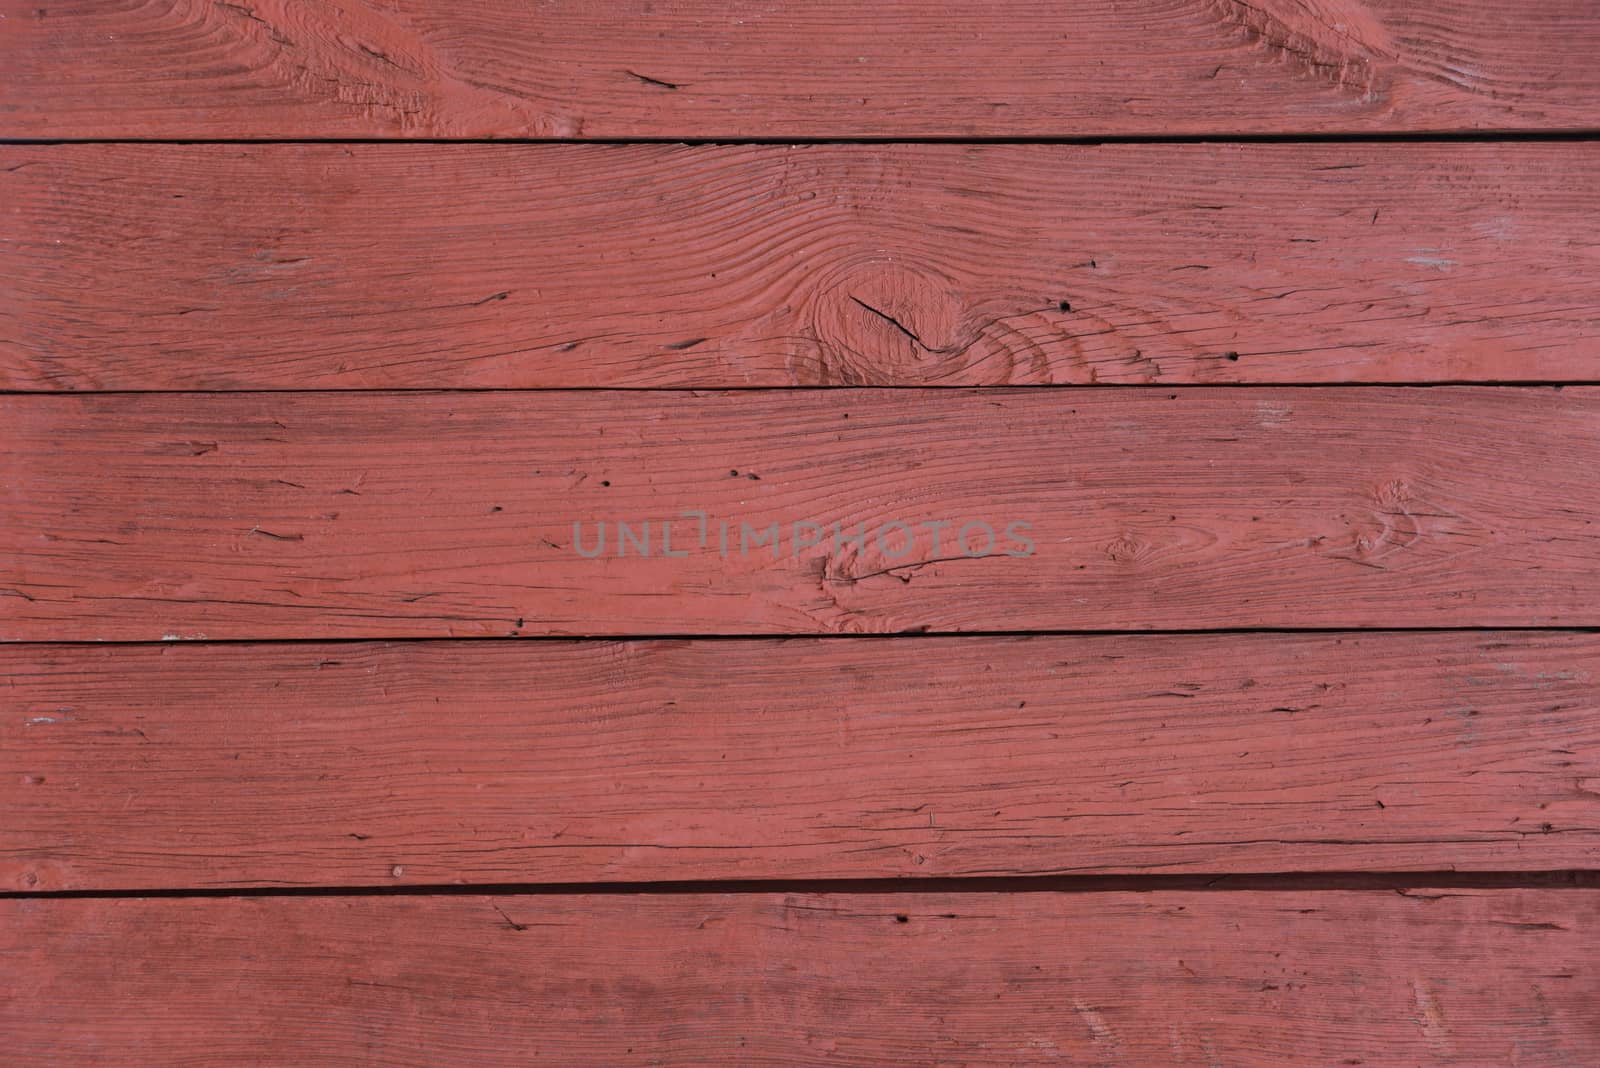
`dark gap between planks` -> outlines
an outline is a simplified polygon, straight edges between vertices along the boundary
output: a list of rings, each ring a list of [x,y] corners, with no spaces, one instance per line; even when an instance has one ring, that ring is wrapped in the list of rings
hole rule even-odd
[[[553,138],[442,138],[308,137],[282,138],[0,138],[0,145],[54,146],[59,145],[286,145],[309,144],[353,145],[482,144],[513,145],[677,145],[688,146],[950,144],[1003,145],[1230,144],[1450,143],[1463,142],[1580,142],[1600,139],[1600,127],[1565,130],[1533,130],[1264,134],[1219,132],[1186,135],[1010,136],[964,136],[754,137],[699,139],[679,137]]]
[[[728,393],[859,392],[923,391],[980,393],[993,391],[1044,392],[1127,390],[1156,391],[1197,391],[1254,389],[1300,390],[1349,389],[1420,389],[1474,387],[1490,388],[1546,388],[1561,392],[1564,388],[1600,386],[1600,379],[1575,379],[1567,380],[1448,380],[1381,382],[1284,382],[1256,381],[1188,383],[1170,382],[1136,382],[1108,384],[1062,383],[1027,385],[933,385],[916,383],[884,385],[703,386],[678,385],[626,387],[563,386],[551,387],[407,387],[385,386],[373,388],[128,389],[2,390],[0,396],[38,397],[208,395],[391,394],[444,395],[469,394],[622,393],[640,394],[661,393],[718,394]]]
[[[492,883],[447,885],[259,886],[213,888],[0,892],[0,899],[180,898],[519,895],[523,896],[588,895],[801,894],[883,894],[909,898],[930,894],[1174,892],[1178,891],[1391,891],[1406,896],[1428,896],[1429,891],[1516,889],[1600,889],[1600,869],[1565,869],[1545,871],[1415,872],[1304,872],[1225,874],[1066,875],[796,880],[715,880],[585,883]]]

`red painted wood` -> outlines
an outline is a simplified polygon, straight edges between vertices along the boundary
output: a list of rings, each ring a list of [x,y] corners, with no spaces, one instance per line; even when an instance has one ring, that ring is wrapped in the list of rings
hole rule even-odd
[[[0,676],[10,678],[0,748],[9,755],[0,785],[0,887],[25,891],[350,885],[1344,870],[1546,870],[1594,867],[1600,858],[1600,636],[1493,631],[1487,634],[1255,635],[891,639],[884,641],[37,646],[0,648]]]
[[[475,0],[398,0],[312,4],[281,0],[174,0],[156,5],[4,0],[0,52],[0,136],[58,138],[556,137],[567,138],[890,137],[1595,129],[1600,123],[1600,28],[1589,0],[1529,0],[1513,6],[1488,0],[1175,0],[1169,3],[1013,0],[958,4],[894,0],[835,0],[779,5],[748,0],[611,1],[528,5]]]
[[[1600,390],[1503,388],[1494,383],[1596,382],[1596,158],[1582,143],[486,145],[343,143],[339,140],[899,140],[1600,131],[1600,21],[1585,0],[1260,0],[727,3],[176,0],[146,4],[0,2],[0,140],[0,155],[0,404],[0,640],[132,643],[0,646],[0,891],[0,965],[0,1030],[8,1060],[30,1065],[985,1064],[1562,1066],[1600,1063],[1595,889],[1395,891],[381,895],[371,889],[450,884],[830,879],[1083,873],[1487,871],[1480,884],[1591,882],[1600,834],[1599,635],[1549,630],[1361,633],[1376,627],[1599,627]],[[332,638],[1228,628],[1345,628],[1331,633],[917,637],[876,641],[324,642]],[[631,389],[1149,384],[1150,390],[688,393]],[[695,547],[685,510],[783,537],[784,554]],[[825,527],[933,522],[947,538],[843,545]],[[980,520],[1030,552],[971,559],[949,532]],[[135,897],[155,890],[366,887],[340,896]],[[616,554],[616,521],[656,524],[654,558]],[[606,521],[614,552],[585,560],[572,526]],[[366,392],[391,388],[578,387],[573,393]],[[1338,389],[1338,383],[1484,382],[1430,390]]]
[[[1243,389],[763,392],[718,394],[636,393],[271,394],[10,396],[0,400],[0,465],[7,473],[0,524],[0,637],[16,640],[845,632],[1167,628],[1599,625],[1600,391],[1593,388]],[[795,550],[795,523],[817,523],[816,545]],[[708,540],[701,546],[685,509],[708,513]],[[670,518],[674,555],[664,557],[659,525]],[[595,553],[600,521],[610,525],[604,555]],[[636,536],[656,522],[647,559]],[[621,543],[616,523],[628,523],[636,541]],[[724,559],[717,524],[731,531]],[[761,544],[775,523],[781,542]]]
[[[669,146],[15,146],[0,150],[0,197],[10,220],[0,251],[0,386],[28,390],[579,386],[987,385],[1052,383],[1597,380],[1600,295],[1593,221],[1600,216],[1600,159],[1586,144],[695,147]]]
[[[8,900],[0,903],[0,960],[10,996],[0,1000],[0,1027],[17,1062],[43,1066],[277,1064],[430,1066],[665,1065],[1099,1064],[1268,1068],[1369,1065],[1569,1067],[1600,1062],[1597,892],[1590,890],[1285,893],[332,897],[162,900]]]

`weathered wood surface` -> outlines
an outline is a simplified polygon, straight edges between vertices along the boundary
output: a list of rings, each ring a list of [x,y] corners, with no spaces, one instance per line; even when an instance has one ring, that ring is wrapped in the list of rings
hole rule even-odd
[[[731,138],[1123,135],[1595,129],[1600,123],[1600,30],[1590,0],[1527,0],[1514,6],[1488,0],[1174,0],[1170,3],[1010,0],[957,4],[904,0],[833,0],[779,5],[751,0],[499,3],[482,0],[397,0],[316,4],[284,0],[167,0],[152,4],[4,0],[0,56],[0,136],[51,138]]]
[[[1600,388],[1240,388],[1190,390],[659,392],[32,395],[0,398],[0,465],[6,472],[0,528],[0,636],[12,640],[619,635],[1253,627],[1600,626],[1600,484]]]
[[[6,715],[0,726],[8,773],[0,782],[0,888],[29,891],[241,887],[1190,872],[1582,869],[1600,858],[1600,635],[1490,631],[1470,634],[1219,635],[698,642],[43,646],[0,647]]]
[[[1585,144],[1512,144],[730,147],[505,145],[17,146],[0,149],[0,200],[8,214],[0,266],[0,387],[26,390],[443,387],[691,387],[1199,382],[1575,381],[1600,379],[1600,157]]]
[[[6,900],[0,903],[0,1024],[15,1062],[37,1066],[370,1065],[518,1068],[527,1065],[1142,1065],[1265,1068],[1377,1065],[1563,1068],[1600,1062],[1599,895],[1593,890],[1080,894],[512,896]]]

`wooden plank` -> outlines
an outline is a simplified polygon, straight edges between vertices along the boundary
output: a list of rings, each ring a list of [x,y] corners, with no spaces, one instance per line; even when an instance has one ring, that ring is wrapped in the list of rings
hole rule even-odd
[[[0,676],[9,679],[0,748],[9,755],[0,785],[0,887],[26,891],[238,887],[1018,875],[1084,873],[1583,869],[1600,861],[1600,635],[1491,632],[904,639],[868,641],[48,646],[0,647]]]
[[[1229,627],[1599,626],[1600,388],[1236,388],[1187,390],[649,392],[30,395],[1,398],[0,637],[19,640],[839,633],[911,631],[1202,629]]]
[[[1600,329],[1600,159],[1586,144],[1515,144],[988,146],[947,145],[739,147],[519,145],[14,146],[0,150],[0,201],[11,211],[0,253],[0,386],[17,390],[603,386],[974,385],[1061,383],[1568,381],[1600,379],[1593,338]]]
[[[0,136],[51,138],[699,138],[1125,135],[1595,129],[1600,123],[1600,28],[1589,0],[1532,0],[1510,7],[1478,0],[1190,0],[1160,5],[1083,0],[1067,4],[1012,0],[957,4],[896,0],[836,0],[776,6],[755,0],[637,0],[509,6],[484,0],[413,0],[315,5],[279,0],[144,5],[4,0],[0,64],[9,74],[0,93]]]
[[[0,1025],[18,1062],[44,1066],[251,1064],[519,1066],[535,1063],[584,1065],[1063,1064],[1326,1068],[1330,1065],[1571,1067],[1600,1061],[1600,927],[1594,890],[1000,894],[335,897],[179,899],[11,899],[0,901],[0,962],[9,996],[0,999]]]

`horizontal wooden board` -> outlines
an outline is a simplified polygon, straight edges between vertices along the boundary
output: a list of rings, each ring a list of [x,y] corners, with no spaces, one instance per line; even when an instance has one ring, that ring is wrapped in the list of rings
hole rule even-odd
[[[619,1065],[1145,1065],[1246,1068],[1351,1065],[1572,1067],[1600,1062],[1600,927],[1594,890],[864,895],[473,896],[168,899],[9,899],[0,902],[0,1020],[12,1059],[38,1066],[277,1064],[432,1066]]]
[[[1241,388],[1170,390],[863,391],[33,395],[0,398],[0,637],[19,640],[839,633],[910,631],[1202,629],[1228,627],[1600,626],[1600,485],[1600,388]]]
[[[1588,130],[1600,126],[1600,25],[1588,0],[1529,0],[1512,6],[1483,0],[1178,0],[1163,4],[1084,0],[1066,4],[1011,0],[959,4],[901,0],[839,0],[777,5],[757,0],[611,0],[510,5],[482,0],[423,0],[314,4],[286,0],[172,1],[156,5],[4,0],[0,58],[0,136],[52,138],[657,138],[991,136],[1530,130]]]
[[[466,642],[375,644],[40,646],[0,647],[7,713],[1,722],[0,887],[25,891],[298,886],[1325,870],[1550,870],[1600,867],[1600,635],[1490,631],[1482,634],[1234,635],[590,643]]]
[[[1201,382],[1571,381],[1600,379],[1600,157],[1585,144],[1516,144],[988,146],[945,145],[740,147],[504,145],[16,146],[0,149],[0,201],[7,213],[0,262],[0,386],[17,390],[443,387],[693,387]]]

